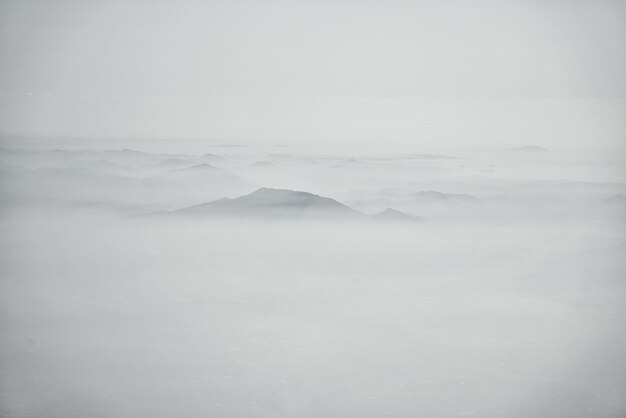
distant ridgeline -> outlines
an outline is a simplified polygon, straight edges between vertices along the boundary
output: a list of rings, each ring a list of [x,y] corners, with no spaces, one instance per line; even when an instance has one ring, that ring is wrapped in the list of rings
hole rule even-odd
[[[222,217],[270,219],[373,219],[392,221],[414,221],[418,218],[390,208],[376,215],[368,216],[333,199],[306,192],[281,189],[261,188],[254,192],[234,199],[224,198],[218,200],[172,211],[164,211],[151,214],[157,216],[181,218],[188,217],[201,218]]]

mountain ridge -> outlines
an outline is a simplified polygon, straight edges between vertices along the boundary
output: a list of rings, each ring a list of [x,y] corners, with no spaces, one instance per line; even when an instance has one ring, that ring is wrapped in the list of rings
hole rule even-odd
[[[168,212],[172,216],[213,216],[255,218],[357,218],[365,215],[333,199],[307,192],[284,189],[275,189],[263,187],[251,193],[235,198],[224,198]]]

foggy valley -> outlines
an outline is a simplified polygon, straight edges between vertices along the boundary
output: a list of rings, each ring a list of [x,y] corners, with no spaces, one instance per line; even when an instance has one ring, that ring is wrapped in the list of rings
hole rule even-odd
[[[296,0],[0,0],[0,418],[625,418],[626,411],[626,1],[620,0]]]
[[[325,417],[443,417],[454,416],[561,417],[620,416],[625,412],[626,366],[623,320],[626,304],[624,276],[626,241],[624,232],[626,184],[620,182],[514,177],[504,171],[509,167],[550,165],[564,158],[557,153],[499,150],[482,154],[335,154],[292,151],[289,147],[207,147],[196,154],[168,154],[141,150],[21,149],[6,140],[1,151],[2,324],[0,405],[3,416],[12,417]],[[580,164],[560,165],[560,174],[578,176]]]

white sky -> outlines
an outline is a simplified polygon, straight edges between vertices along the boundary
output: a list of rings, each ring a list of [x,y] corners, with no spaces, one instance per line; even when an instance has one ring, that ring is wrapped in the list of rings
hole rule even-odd
[[[626,132],[626,1],[587,0],[533,1],[286,1],[160,1],[0,0],[0,135],[107,138],[210,138],[225,142],[285,142],[338,141],[350,144],[385,141],[400,144],[423,144],[509,146],[531,143],[548,146],[621,146]]]

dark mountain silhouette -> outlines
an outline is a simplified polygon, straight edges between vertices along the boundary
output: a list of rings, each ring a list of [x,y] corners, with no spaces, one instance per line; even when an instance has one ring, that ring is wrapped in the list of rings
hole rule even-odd
[[[212,163],[218,163],[226,161],[226,159],[222,156],[210,153],[207,153],[198,158],[201,159],[199,160],[206,161]]]
[[[421,219],[405,213],[392,208],[388,208],[383,211],[373,216],[376,220],[391,221],[409,222],[414,221],[418,221]]]
[[[215,216],[261,218],[351,218],[357,218],[363,216],[361,213],[333,199],[322,197],[311,193],[281,189],[261,188],[252,193],[234,199],[224,198],[211,202],[177,210],[168,213],[175,216],[197,216],[208,217]]]
[[[217,173],[222,171],[221,169],[212,165],[206,163],[203,163],[183,168],[175,169],[170,171],[171,173],[188,174],[213,173]]]

